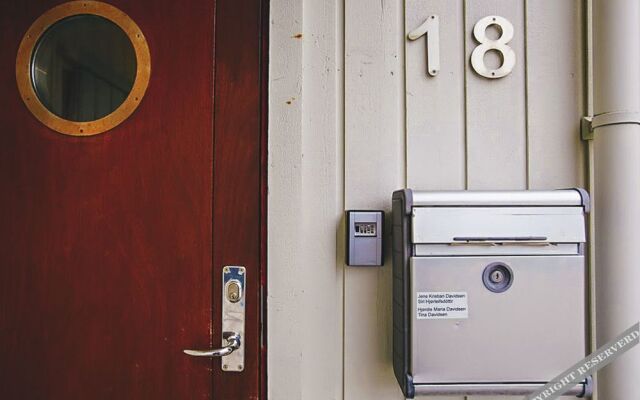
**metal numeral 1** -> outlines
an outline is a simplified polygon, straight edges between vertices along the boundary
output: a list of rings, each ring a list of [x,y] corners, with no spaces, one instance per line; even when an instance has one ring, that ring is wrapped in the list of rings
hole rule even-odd
[[[439,45],[439,17],[436,15],[431,15],[417,28],[408,34],[408,39],[414,41],[425,35],[426,35],[427,45],[427,71],[429,75],[436,76],[440,69],[440,58],[439,54],[440,50]]]

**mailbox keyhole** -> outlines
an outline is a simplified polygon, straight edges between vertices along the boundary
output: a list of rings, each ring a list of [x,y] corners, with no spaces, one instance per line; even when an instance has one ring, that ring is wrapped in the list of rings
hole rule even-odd
[[[499,262],[495,262],[488,265],[483,272],[483,282],[486,288],[492,292],[499,293],[506,291],[511,285],[513,281],[513,274],[511,269],[507,264]]]
[[[492,282],[497,284],[501,283],[504,279],[504,273],[500,270],[496,270],[492,272],[491,276],[491,280]]]

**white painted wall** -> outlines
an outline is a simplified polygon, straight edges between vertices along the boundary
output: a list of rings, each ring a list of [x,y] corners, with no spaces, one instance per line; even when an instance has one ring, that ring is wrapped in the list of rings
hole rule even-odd
[[[576,0],[271,0],[269,150],[268,390],[270,400],[397,399],[403,398],[393,375],[391,359],[391,259],[381,268],[344,267],[344,209],[390,209],[392,191],[406,186],[416,189],[531,189],[588,186],[587,147],[579,138],[579,120],[587,111],[584,1]],[[495,14],[509,18],[516,30],[511,45],[518,57],[514,71],[505,78],[491,81],[475,75],[468,61],[475,44],[470,31],[479,18]],[[431,14],[440,15],[441,67],[438,77],[426,76],[425,41],[406,42],[405,35]],[[484,396],[468,400],[489,400]]]

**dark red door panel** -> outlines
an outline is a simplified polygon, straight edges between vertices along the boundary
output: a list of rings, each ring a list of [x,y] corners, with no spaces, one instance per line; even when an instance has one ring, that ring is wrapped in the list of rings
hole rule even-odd
[[[193,342],[209,342],[211,318],[212,169],[213,5],[206,1],[193,2],[189,8],[172,1],[155,1],[152,9],[140,2],[113,2],[135,20],[146,35],[151,52],[152,74],[146,98],[131,118],[110,132],[90,138],[71,138],[48,130],[30,115],[17,93],[12,66],[21,36],[35,18],[55,3],[44,1],[9,1],[1,4],[2,39],[0,76],[4,106],[0,108],[0,209],[2,213],[0,263],[0,390],[5,398],[28,399],[152,399],[208,398],[211,391],[209,373],[202,363],[187,358],[179,351]]]

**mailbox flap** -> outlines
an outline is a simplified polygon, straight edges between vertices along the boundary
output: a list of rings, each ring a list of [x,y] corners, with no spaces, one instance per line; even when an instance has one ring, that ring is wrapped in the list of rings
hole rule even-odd
[[[540,206],[557,207],[578,206],[583,208],[584,212],[589,212],[590,204],[589,194],[583,189],[577,187],[572,189],[549,190],[505,191],[410,191],[411,197],[411,203],[413,207],[428,207],[432,206],[445,207],[455,206],[460,207],[488,206],[492,207],[515,206]]]
[[[412,240],[414,245],[425,244],[470,245],[491,245],[495,244],[510,245],[578,244],[585,242],[585,221],[582,207],[414,207],[412,221]]]

